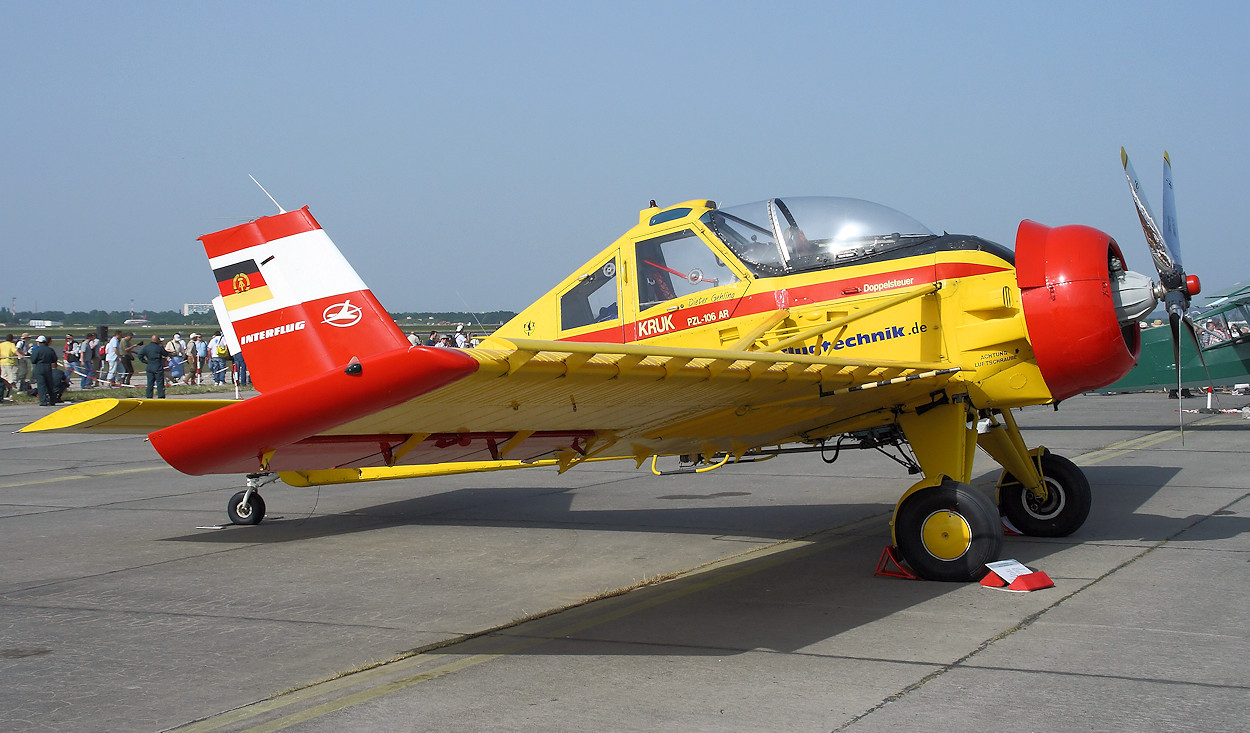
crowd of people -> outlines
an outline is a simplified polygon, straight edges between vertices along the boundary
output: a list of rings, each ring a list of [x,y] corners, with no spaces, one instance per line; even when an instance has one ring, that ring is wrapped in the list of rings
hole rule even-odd
[[[457,325],[454,332],[440,335],[438,331],[431,331],[427,339],[422,340],[416,331],[409,333],[408,340],[414,346],[421,345],[442,348],[473,348],[479,345],[479,341],[468,332],[464,331],[463,325]]]
[[[1203,348],[1231,340],[1243,338],[1250,336],[1250,327],[1246,324],[1226,323],[1221,317],[1219,320],[1209,319],[1198,328],[1201,344]]]
[[[145,342],[132,332],[119,332],[103,337],[91,331],[78,338],[68,332],[59,348],[54,347],[46,335],[7,334],[0,346],[0,399],[7,399],[15,390],[39,395],[41,406],[58,404],[74,379],[81,389],[132,387],[137,361],[145,373],[146,397],[164,398],[166,386],[182,384],[251,384],[242,354],[231,354],[221,330],[210,336],[192,333],[185,340],[179,332],[166,339],[154,334]],[[449,334],[431,331],[425,340],[413,331],[407,337],[411,344],[443,348],[474,348],[480,342],[461,325]]]
[[[41,405],[59,403],[72,378],[78,380],[81,389],[130,387],[135,373],[136,360],[142,365],[146,378],[146,397],[164,398],[165,386],[177,384],[249,384],[250,380],[242,354],[231,355],[221,331],[209,337],[193,332],[185,341],[179,332],[165,341],[158,335],[151,335],[146,344],[132,332],[119,332],[103,338],[90,331],[80,339],[68,333],[59,349],[53,347],[45,334],[33,339],[28,332],[18,337],[8,333],[0,347],[0,399],[8,398],[11,391],[35,392],[39,397]],[[46,395],[39,380],[49,371]]]
[[[47,336],[41,335],[33,342],[28,341],[30,335],[25,333],[20,341],[9,334],[0,345],[0,399],[8,400],[11,392],[19,386],[23,389],[33,389],[39,397],[41,405],[49,406],[56,404],[67,385],[64,373],[56,369],[58,359],[55,350],[49,346]]]

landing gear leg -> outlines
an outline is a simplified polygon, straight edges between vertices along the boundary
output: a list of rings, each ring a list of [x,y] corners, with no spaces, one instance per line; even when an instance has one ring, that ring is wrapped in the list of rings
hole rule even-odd
[[[227,509],[228,515],[232,523],[240,525],[257,525],[264,519],[266,509],[264,500],[259,493],[259,488],[278,479],[278,474],[257,473],[247,475],[247,489],[233,495],[228,503]]]
[[[989,413],[979,427],[978,444],[1004,468],[998,484],[999,508],[1016,529],[1029,536],[1052,537],[1067,536],[1081,527],[1088,515],[1092,501],[1092,493],[1087,477],[1071,460],[1050,453],[1045,447],[1027,450],[1014,419],[1009,411]]]
[[[926,477],[906,491],[896,507],[892,525],[895,544],[906,561],[919,576],[932,580],[964,582],[979,580],[988,571],[984,564],[998,559],[1003,544],[997,509],[990,499],[970,486],[973,453],[977,443],[976,430],[969,425],[974,415],[959,394],[945,400],[899,416],[899,423]]]

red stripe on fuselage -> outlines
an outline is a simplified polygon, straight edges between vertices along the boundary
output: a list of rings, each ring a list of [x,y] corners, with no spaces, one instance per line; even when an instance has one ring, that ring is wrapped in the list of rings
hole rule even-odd
[[[952,262],[950,263],[937,263],[936,268],[936,280],[954,279],[1005,271],[1011,268],[998,266],[961,262]]]
[[[736,300],[727,300],[666,312],[625,323],[623,329],[619,326],[560,339],[569,341],[609,343],[630,343],[735,318],[809,304],[834,301],[871,294],[886,294],[893,291],[944,280],[975,276],[1004,271],[1008,267],[965,262],[948,262],[787,288],[778,288],[748,295]],[[721,317],[721,310],[730,310],[727,317]],[[662,322],[666,316],[671,316],[671,323]]]
[[[289,236],[321,228],[306,206],[299,210],[273,216],[263,217],[241,225],[199,237],[210,259]]]
[[[614,326],[607,329],[564,337],[558,340],[574,342],[601,343],[627,343],[633,340],[632,338],[624,338],[621,326]],[[634,324],[627,324],[627,328],[632,328]]]

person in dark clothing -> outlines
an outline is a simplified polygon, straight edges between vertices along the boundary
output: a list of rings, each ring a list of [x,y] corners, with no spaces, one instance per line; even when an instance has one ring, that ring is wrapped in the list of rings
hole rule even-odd
[[[146,398],[151,399],[155,387],[157,399],[165,399],[165,377],[164,379],[166,353],[159,336],[154,334],[151,338],[149,343],[144,345],[138,352],[138,359],[146,365]]]
[[[54,398],[53,402],[64,402],[63,396],[69,387],[69,380],[64,369],[53,369],[52,376],[52,385]]]
[[[37,343],[30,356],[31,365],[41,406],[52,406],[58,402],[53,383],[53,369],[58,363],[56,351],[48,345],[46,336],[41,335],[37,338]]]
[[[245,361],[241,352],[233,355],[233,359],[236,367],[236,376],[237,384],[241,386],[246,386],[250,384],[250,380]]]

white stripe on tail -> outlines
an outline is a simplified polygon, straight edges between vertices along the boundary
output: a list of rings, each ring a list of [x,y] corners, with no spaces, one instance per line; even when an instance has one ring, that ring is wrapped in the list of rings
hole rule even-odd
[[[220,289],[212,304],[233,353],[241,351],[254,384],[263,391],[347,364],[354,358],[410,346],[408,340],[306,208],[269,217],[200,237]]]

